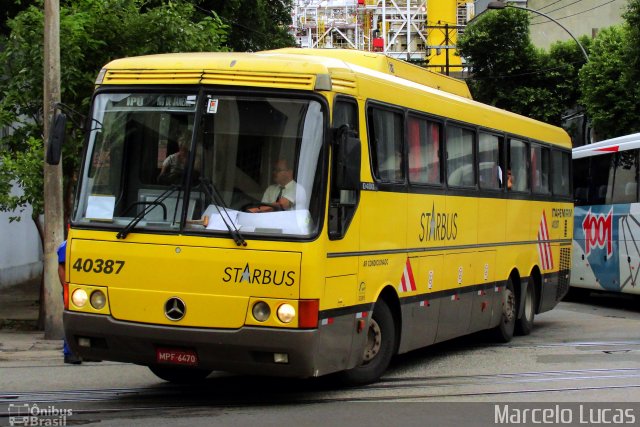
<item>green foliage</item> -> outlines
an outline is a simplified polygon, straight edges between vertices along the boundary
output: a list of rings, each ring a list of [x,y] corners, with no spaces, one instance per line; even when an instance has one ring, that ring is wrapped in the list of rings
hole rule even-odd
[[[485,14],[465,30],[458,43],[458,49],[473,67],[473,76],[469,84],[470,90],[476,100],[553,124],[560,124],[562,114],[566,107],[563,102],[576,97],[570,84],[562,84],[566,72],[576,72],[562,56],[567,47],[558,45],[556,54],[548,55],[534,47],[529,37],[529,14],[525,11],[513,8],[508,8],[498,12],[490,12]]]
[[[582,92],[581,102],[585,107],[599,139],[603,139],[639,131],[637,116],[632,113],[636,107],[637,101],[627,93],[632,86],[629,80],[628,65],[625,60],[624,54],[627,46],[628,34],[624,28],[614,26],[601,31],[593,42],[589,63],[580,72],[580,85]]]
[[[18,152],[5,152],[0,155],[0,211],[7,212],[23,212],[30,204],[32,208],[32,216],[35,220],[43,210],[43,203],[42,199],[43,185],[42,162],[43,156],[42,141],[31,137],[25,141],[25,150]],[[19,185],[23,190],[22,194],[15,196],[10,195],[12,183]],[[19,221],[21,216],[9,216],[10,222]]]
[[[468,85],[475,99],[508,110],[543,121],[557,125],[561,125],[563,113],[575,105],[578,99],[577,84],[578,71],[585,61],[583,55],[574,41],[556,43],[547,53],[534,47],[530,39],[529,30],[529,13],[515,8],[508,8],[498,12],[488,12],[467,28],[458,43],[458,51],[473,65],[473,76]],[[588,46],[588,40],[584,37],[583,44]]]
[[[295,40],[289,33],[289,26],[291,22],[291,12],[293,5],[293,0],[195,0],[203,9],[215,11],[230,28],[228,43],[229,48],[234,51],[255,51],[295,46]]]
[[[161,1],[154,7],[149,7],[147,0],[62,0],[60,14],[61,90],[62,102],[77,111],[88,112],[95,77],[102,66],[114,58],[146,54],[182,51],[215,51],[226,50],[227,26],[222,23],[215,13],[204,13],[185,0]],[[38,184],[27,176],[29,167],[33,167],[41,177],[43,168],[43,155],[38,163],[30,163],[31,158],[20,154],[32,153],[34,143],[39,143],[42,153],[43,121],[43,0],[33,0],[31,5],[7,22],[11,35],[2,41],[4,48],[0,53],[0,92],[0,128],[11,128],[11,134],[0,139],[0,148],[10,153],[10,161],[0,165],[0,209],[8,209],[12,206],[22,206],[22,200],[12,200],[6,191],[11,178],[26,186]],[[73,180],[78,167],[83,136],[81,132],[75,131],[67,141],[63,154],[63,174],[65,178],[65,200],[68,208]],[[33,206],[35,216],[42,211],[42,189],[23,187]]]

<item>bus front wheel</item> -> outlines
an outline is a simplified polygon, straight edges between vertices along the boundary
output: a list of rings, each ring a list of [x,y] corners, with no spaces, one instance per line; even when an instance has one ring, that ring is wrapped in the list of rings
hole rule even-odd
[[[514,332],[517,312],[516,309],[516,299],[513,284],[511,278],[509,278],[506,286],[502,295],[502,302],[500,323],[492,330],[492,336],[496,341],[504,343],[508,342],[512,339]]]
[[[148,368],[158,377],[166,381],[174,383],[192,383],[202,381],[212,372],[211,370],[191,368],[152,365]]]
[[[378,380],[385,371],[389,365],[395,349],[396,339],[396,334],[393,316],[389,307],[385,301],[379,300],[375,305],[372,317],[367,332],[367,340],[364,350],[363,361],[361,365],[343,373],[343,380],[350,385],[358,385],[370,383]]]

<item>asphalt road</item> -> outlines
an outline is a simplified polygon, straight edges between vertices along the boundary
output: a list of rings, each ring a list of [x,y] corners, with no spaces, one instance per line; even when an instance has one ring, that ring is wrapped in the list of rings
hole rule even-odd
[[[533,333],[525,337],[515,337],[510,344],[496,345],[478,334],[398,356],[385,376],[378,383],[363,387],[344,389],[329,378],[303,380],[251,377],[214,373],[203,384],[196,386],[173,385],[160,381],[144,367],[108,362],[83,364],[79,366],[64,365],[45,357],[18,361],[0,361],[0,426],[29,420],[20,417],[27,413],[40,425],[61,425],[96,424],[108,426],[137,425],[161,426],[198,425],[261,426],[280,425],[402,425],[438,426],[523,425],[539,424],[534,416],[546,414],[557,425],[636,424],[640,419],[640,300],[626,297],[594,296],[583,302],[563,302],[553,311],[537,316]]]

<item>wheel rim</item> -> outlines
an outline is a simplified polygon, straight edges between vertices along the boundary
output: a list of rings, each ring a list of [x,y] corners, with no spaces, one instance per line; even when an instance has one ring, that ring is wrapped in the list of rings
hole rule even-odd
[[[372,318],[368,331],[367,338],[367,344],[364,353],[364,357],[363,362],[367,363],[374,359],[380,351],[382,339],[382,335],[381,330],[377,322]]]
[[[503,315],[504,323],[507,324],[514,320],[515,314],[515,297],[513,291],[510,289],[506,289],[503,304]]]

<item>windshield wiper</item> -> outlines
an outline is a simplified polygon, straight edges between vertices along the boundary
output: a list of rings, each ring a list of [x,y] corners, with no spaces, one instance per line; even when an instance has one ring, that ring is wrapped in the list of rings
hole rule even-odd
[[[119,239],[124,239],[143,218],[155,208],[159,205],[163,207],[166,213],[166,207],[161,203],[177,190],[181,188],[180,186],[176,185],[172,185],[157,197],[151,201],[145,203],[146,207],[135,216],[132,219],[124,228],[117,233],[116,237]]]
[[[235,225],[226,208],[226,204],[220,195],[215,186],[210,180],[201,177],[200,180],[201,185],[209,197],[209,198],[213,200],[215,206],[230,234],[237,246],[247,246],[246,242],[239,230]]]

